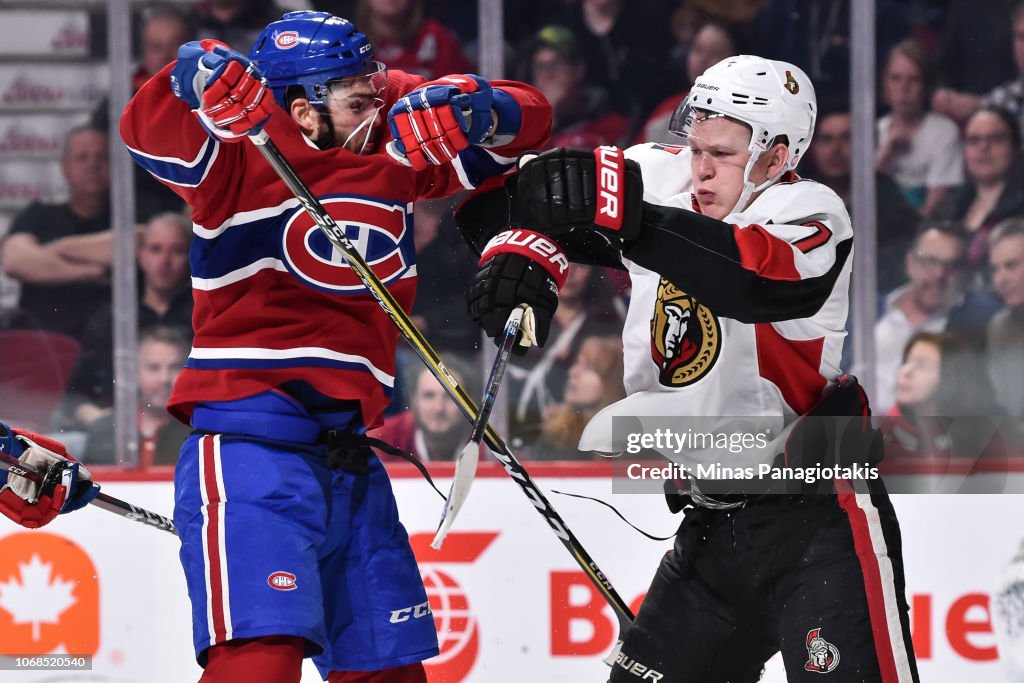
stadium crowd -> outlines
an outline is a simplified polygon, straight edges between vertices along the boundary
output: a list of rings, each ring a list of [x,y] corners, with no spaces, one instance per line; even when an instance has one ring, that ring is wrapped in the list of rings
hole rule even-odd
[[[1019,443],[978,439],[978,429],[951,430],[948,423],[964,416],[1024,424],[1024,171],[1021,127],[1024,123],[1024,5],[992,0],[877,0],[878,110],[876,140],[878,318],[874,331],[878,360],[873,376],[862,376],[894,456],[902,458],[999,457],[1021,453]],[[819,109],[814,140],[799,173],[829,186],[848,203],[851,195],[850,0],[647,0],[518,0],[505,2],[505,71],[537,87],[554,106],[551,147],[677,143],[667,121],[697,75],[729,55],[750,54],[790,61],[804,69],[816,85]],[[27,204],[0,239],[1,269],[21,285],[18,303],[0,312],[7,364],[26,355],[54,354],[54,363],[33,365],[19,377],[0,373],[0,393],[56,366],[60,399],[32,429],[57,433],[89,463],[112,462],[112,340],[109,128],[104,103],[89,120],[67,132],[61,162],[68,200]],[[512,447],[525,457],[548,460],[588,458],[574,447],[587,417],[623,396],[620,329],[629,289],[623,272],[578,265],[567,279],[546,347],[512,360],[505,385]],[[312,0],[278,6],[274,0],[202,0],[138,6],[134,89],[174,59],[179,44],[195,38],[217,38],[246,53],[259,31],[285,9],[310,8],[350,17],[371,39],[377,58],[390,67],[433,77],[475,70],[479,49],[475,0]],[[163,403],[188,350],[192,304],[188,258],[191,224],[178,197],[140,171],[136,172],[141,465],[174,464],[167,446],[184,430],[165,414]],[[481,384],[480,335],[461,304],[477,264],[453,224],[454,199],[421,202],[415,210],[419,296],[412,313],[423,332],[476,392]],[[414,356],[402,350],[395,396],[379,436],[428,460],[452,460],[469,433],[451,402]]]

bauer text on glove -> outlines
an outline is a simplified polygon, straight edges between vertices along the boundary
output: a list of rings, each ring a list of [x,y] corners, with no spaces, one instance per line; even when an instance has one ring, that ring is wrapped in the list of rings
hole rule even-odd
[[[498,340],[513,309],[522,304],[528,304],[534,311],[536,344],[543,346],[549,333],[551,321],[558,304],[558,292],[568,275],[569,263],[560,246],[550,238],[529,230],[514,228],[497,234],[488,243],[482,253],[479,270],[468,290],[467,299],[469,316],[493,339]],[[526,353],[526,347],[517,345],[512,349],[519,355]]]
[[[527,225],[540,232],[556,236],[574,229],[593,229],[625,242],[636,238],[641,229],[642,215],[643,182],[639,166],[634,161],[625,159],[621,148],[602,146],[591,151],[573,148],[556,148],[531,157],[521,158],[518,176],[518,195],[526,214]]]

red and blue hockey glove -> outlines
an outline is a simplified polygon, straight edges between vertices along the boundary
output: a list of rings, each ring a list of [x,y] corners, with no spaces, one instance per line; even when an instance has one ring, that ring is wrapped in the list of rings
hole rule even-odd
[[[243,55],[214,40],[188,42],[179,48],[177,61],[171,72],[171,83],[174,94],[196,111],[206,128],[222,140],[234,141],[260,130],[275,109],[275,102],[265,80],[257,67]]]
[[[410,163],[415,170],[423,170],[429,165],[442,165],[455,159],[459,152],[471,145],[482,143],[492,131],[493,92],[489,82],[475,75],[452,75],[424,84],[398,101],[389,111],[388,120],[394,141],[387,146],[389,154],[403,163]]]
[[[559,245],[551,239],[533,231],[522,229],[511,229],[498,234],[490,240],[482,252],[479,270],[467,293],[468,314],[497,344],[510,314],[520,304],[528,304],[533,310],[535,325],[534,336],[538,345],[543,346],[549,334],[551,321],[558,304],[558,292],[568,276],[569,262]],[[522,355],[526,353],[527,347],[518,344],[512,347],[515,354]]]
[[[44,474],[42,485],[23,477],[0,470],[0,513],[27,528],[39,528],[51,522],[57,515],[79,509],[96,497],[100,490],[100,486],[92,482],[90,473],[69,455],[63,445],[56,441],[23,430],[11,429],[0,422],[0,453],[17,458],[22,463]]]
[[[592,229],[625,243],[635,238],[640,232],[642,221],[643,181],[639,165],[634,161],[625,159],[621,149],[603,145],[592,151],[573,148],[556,148],[536,156],[521,156],[518,177],[518,196],[526,215],[525,223],[539,232],[556,236],[574,229]]]

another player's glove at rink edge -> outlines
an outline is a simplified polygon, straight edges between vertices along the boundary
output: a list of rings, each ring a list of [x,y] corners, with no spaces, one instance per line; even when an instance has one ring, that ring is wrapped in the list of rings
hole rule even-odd
[[[538,345],[543,346],[548,336],[552,318],[557,307],[559,289],[564,283],[568,273],[569,263],[560,246],[551,239],[533,231],[513,228],[500,233],[490,240],[481,255],[480,268],[467,293],[468,314],[497,343],[514,308],[521,304],[528,304],[533,310],[535,322],[535,337]],[[514,353],[521,355],[526,353],[527,347],[516,344],[513,348]]]
[[[622,242],[634,240],[640,232],[642,221],[643,182],[639,165],[634,161],[625,159],[621,149],[604,145],[591,151],[577,148],[558,148],[535,155],[523,155],[520,159],[518,178],[518,196],[527,217],[526,225],[538,231],[556,237],[574,229],[594,229]]]
[[[25,431],[11,428],[0,422],[0,451],[18,458],[23,464],[30,466],[44,476],[45,480],[42,486],[22,477],[0,470],[0,513],[27,528],[39,528],[51,522],[57,515],[79,509],[96,497],[100,490],[100,486],[92,482],[90,473],[68,454],[63,444],[51,439]]]

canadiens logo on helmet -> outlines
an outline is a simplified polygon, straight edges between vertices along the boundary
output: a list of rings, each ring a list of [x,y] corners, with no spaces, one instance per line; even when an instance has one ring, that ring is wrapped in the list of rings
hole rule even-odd
[[[294,47],[298,44],[298,35],[297,31],[285,31],[278,34],[277,35],[274,40],[276,46],[281,49],[288,49]]]
[[[805,670],[818,673],[828,673],[836,669],[840,660],[838,648],[820,636],[821,628],[811,629],[807,634],[805,642],[808,653],[808,660],[804,666]]]
[[[267,581],[268,585],[276,590],[287,591],[293,590],[297,588],[296,576],[291,573],[283,571],[276,571],[269,575]]]
[[[798,94],[800,90],[799,84],[794,77],[791,72],[792,71],[786,70],[786,81],[784,85],[785,89],[794,95]]]
[[[721,326],[716,316],[706,307],[665,279],[661,279],[658,288],[657,300],[651,323],[651,349],[652,359],[659,369],[659,383],[669,387],[681,387],[694,383],[707,374],[717,361],[721,348]]]

